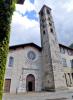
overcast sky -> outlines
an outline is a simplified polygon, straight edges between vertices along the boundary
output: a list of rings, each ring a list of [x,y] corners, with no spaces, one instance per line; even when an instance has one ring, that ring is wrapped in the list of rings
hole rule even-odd
[[[52,9],[52,13],[55,25],[58,41],[60,43],[65,45],[69,45],[69,44],[73,43],[73,0],[25,0],[24,4],[22,5],[16,5],[16,10],[13,15],[12,20],[11,26],[11,30],[10,45],[22,44],[26,43],[33,42],[39,45],[40,45],[40,34],[39,21],[39,17],[38,13],[43,5],[45,4],[51,8]]]

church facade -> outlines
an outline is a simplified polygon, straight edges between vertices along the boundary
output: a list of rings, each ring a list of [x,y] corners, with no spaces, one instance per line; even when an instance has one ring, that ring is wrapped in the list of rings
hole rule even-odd
[[[58,44],[57,38],[55,30],[55,28],[51,12],[51,9],[45,5],[44,5],[40,11],[39,13],[40,19],[40,25],[41,43],[41,47],[33,43],[30,43],[18,45],[12,46],[9,48],[9,52],[8,57],[6,71],[5,78],[4,91],[6,92],[15,93],[19,93],[31,91],[54,91],[60,89],[67,89],[73,87],[73,53],[73,49],[72,49],[61,44]]]

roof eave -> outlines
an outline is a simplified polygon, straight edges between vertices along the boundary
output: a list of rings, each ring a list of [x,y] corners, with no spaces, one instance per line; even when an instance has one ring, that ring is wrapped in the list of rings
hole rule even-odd
[[[10,45],[9,50],[13,50],[19,48],[23,48],[27,46],[31,46],[36,48],[40,51],[43,49],[39,46],[33,43],[26,43],[28,44],[23,44],[11,46]]]
[[[44,8],[45,7],[49,9],[50,11],[51,9],[51,8],[44,4],[40,11],[39,10],[39,15]]]
[[[66,46],[62,44],[60,44],[58,45],[67,49],[73,50],[73,48]]]

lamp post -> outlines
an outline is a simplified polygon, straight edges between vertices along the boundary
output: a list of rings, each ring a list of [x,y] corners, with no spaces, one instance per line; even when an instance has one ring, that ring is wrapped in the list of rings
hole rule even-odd
[[[22,4],[23,4],[25,0],[0,0],[0,100],[2,100],[3,91],[4,79],[5,72],[6,68],[7,54],[8,54],[9,46],[10,32],[10,26],[13,13],[15,9],[15,3]]]

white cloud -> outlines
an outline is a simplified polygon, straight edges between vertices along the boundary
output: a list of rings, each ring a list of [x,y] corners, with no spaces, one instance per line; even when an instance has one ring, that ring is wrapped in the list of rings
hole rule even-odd
[[[62,6],[65,8],[68,12],[69,12],[73,11],[73,0],[71,0]]]
[[[12,24],[12,27],[11,34],[12,32],[11,36],[10,41],[11,39],[10,44],[12,45],[16,44],[20,44],[25,43],[32,42],[36,43],[40,45],[40,33],[38,32],[40,32],[39,28],[39,24],[36,22],[35,21],[34,26],[28,28],[24,27],[25,26],[17,23],[16,24]],[[30,23],[30,20],[29,21]]]
[[[12,22],[14,25],[16,23],[22,26],[26,29],[32,28],[36,26],[38,23],[37,21],[28,19],[26,16],[22,17],[22,15],[21,15],[16,12],[14,12],[14,14]]]
[[[73,39],[72,40],[73,34],[72,36],[73,28],[72,29],[73,25],[69,23],[73,23],[72,17],[73,19],[73,14],[68,12],[71,12],[73,9],[73,5],[72,7],[73,1],[73,0],[65,1],[67,0],[58,0],[60,1],[55,0],[51,1],[53,0],[35,0],[35,3],[33,4],[28,1],[30,0],[25,0],[24,5],[16,5],[16,11],[19,11],[17,12],[15,12],[13,18],[11,26],[12,26],[11,31],[11,38],[10,43],[11,45],[23,43],[28,42],[34,42],[40,44],[40,35],[39,22],[36,22],[38,21],[28,19],[26,16],[23,16],[20,14],[18,12],[25,14],[26,11],[30,11],[35,10],[37,13],[36,17],[37,16],[38,18],[38,13],[43,5],[45,4],[52,8],[52,12],[56,28],[57,32],[57,34],[58,38],[61,43],[67,44],[71,43]],[[67,37],[66,35],[67,33]]]
[[[17,4],[16,7],[16,11],[18,11],[22,13],[26,13],[24,12],[29,11],[35,10],[35,6],[31,3],[30,2],[29,0],[25,0],[24,4],[22,5]]]
[[[21,44],[21,43],[34,42],[40,45],[40,32],[39,34],[40,31],[39,26],[39,22],[34,20],[31,20],[29,19],[25,16],[20,15],[18,12],[14,12],[14,14],[12,18],[11,29],[10,45]]]

